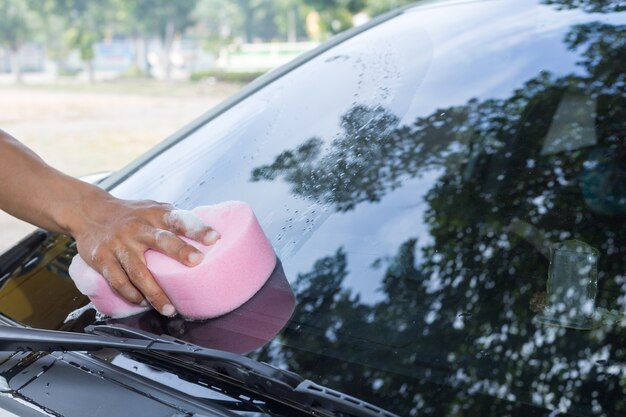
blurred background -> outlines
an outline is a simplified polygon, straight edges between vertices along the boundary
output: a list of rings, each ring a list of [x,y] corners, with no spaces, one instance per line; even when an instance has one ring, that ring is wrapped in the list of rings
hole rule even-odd
[[[0,0],[0,127],[23,142],[56,168],[75,176],[117,170],[263,73],[287,62],[340,32],[365,23],[377,15],[413,2],[409,0]],[[34,228],[0,211],[0,254]]]

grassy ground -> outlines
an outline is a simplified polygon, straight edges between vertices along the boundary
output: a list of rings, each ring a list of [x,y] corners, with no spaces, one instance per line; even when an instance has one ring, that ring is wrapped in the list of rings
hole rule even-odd
[[[219,84],[212,85],[185,83],[168,84],[144,81],[105,83],[92,85],[74,84],[28,87],[0,86],[0,128],[10,133],[32,149],[51,165],[69,174],[77,176],[99,172],[117,170],[178,129],[208,110],[239,89],[239,85]],[[0,254],[33,228],[29,225],[18,221],[0,211]]]

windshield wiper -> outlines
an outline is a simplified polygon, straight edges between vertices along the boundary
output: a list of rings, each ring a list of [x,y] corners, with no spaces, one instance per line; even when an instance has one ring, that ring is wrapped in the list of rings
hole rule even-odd
[[[314,383],[292,372],[278,368],[263,362],[256,361],[245,356],[185,343],[173,338],[159,337],[150,333],[117,325],[90,326],[85,330],[92,334],[87,334],[0,325],[0,351],[94,351],[106,348],[173,359],[182,358],[200,360],[202,371],[208,371],[236,382],[254,393],[286,400],[299,407],[307,406],[307,411],[319,414],[338,413],[345,415],[372,417],[397,417],[395,414],[348,395]]]

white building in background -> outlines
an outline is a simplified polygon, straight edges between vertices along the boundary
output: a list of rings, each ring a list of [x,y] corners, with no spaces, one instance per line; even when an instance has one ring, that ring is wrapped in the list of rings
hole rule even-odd
[[[263,72],[275,68],[288,62],[297,56],[317,46],[317,42],[274,42],[270,43],[246,43],[230,45],[221,49],[217,61],[217,68],[224,71],[241,72]]]
[[[94,57],[93,64],[96,80],[105,80],[112,79],[129,74],[134,68],[138,68],[145,73],[149,73],[156,78],[161,78],[163,74],[161,44],[156,40],[150,40],[139,42],[132,39],[118,38],[94,44]],[[68,76],[86,79],[85,65],[81,60],[77,51],[72,51],[63,58],[56,61],[50,60],[44,46],[40,44],[28,44],[19,51],[19,60],[22,73],[26,82],[52,82],[60,76]],[[187,79],[192,72],[215,68],[215,58],[201,47],[201,42],[194,40],[176,40],[173,45],[170,57],[173,79]],[[7,82],[13,82],[11,58],[9,51],[0,47],[0,81]]]
[[[46,56],[44,46],[37,44],[27,44],[18,52],[21,70],[24,72],[40,72],[45,70],[45,66]],[[12,71],[11,62],[10,51],[0,46],[0,73],[9,73]]]
[[[217,58],[202,48],[202,41],[197,39],[177,39],[172,46],[169,58],[172,66],[171,75],[173,79],[187,79],[194,72],[217,70],[232,72],[264,72],[288,62],[300,54],[317,46],[318,42],[247,43],[233,44],[221,49]],[[109,80],[128,75],[137,69],[158,79],[164,78],[162,45],[156,39],[148,40],[138,40],[123,38],[115,38],[95,44],[93,65],[95,80]],[[39,44],[28,44],[20,52],[20,64],[26,82],[52,82],[60,76],[69,76],[87,80],[85,65],[81,60],[77,51],[73,51],[59,61],[53,61],[48,58],[44,46]],[[0,48],[0,81],[13,82],[9,52]]]

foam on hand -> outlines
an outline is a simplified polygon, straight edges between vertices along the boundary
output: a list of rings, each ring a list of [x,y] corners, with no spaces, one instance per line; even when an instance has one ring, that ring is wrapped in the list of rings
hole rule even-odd
[[[214,245],[206,246],[187,238],[182,238],[205,254],[201,264],[194,267],[188,267],[169,257],[153,250],[145,251],[146,264],[157,282],[165,292],[178,312],[186,318],[201,320],[220,316],[234,310],[246,302],[260,289],[270,276],[276,264],[276,258],[272,247],[260,226],[251,208],[246,203],[232,201],[214,205],[199,207],[191,211],[205,223],[217,231],[221,237]],[[98,311],[112,317],[120,318],[146,311],[150,307],[143,307],[128,302],[114,292],[103,277],[87,265],[80,256],[76,254],[70,266],[69,272],[79,291],[88,296]]]

